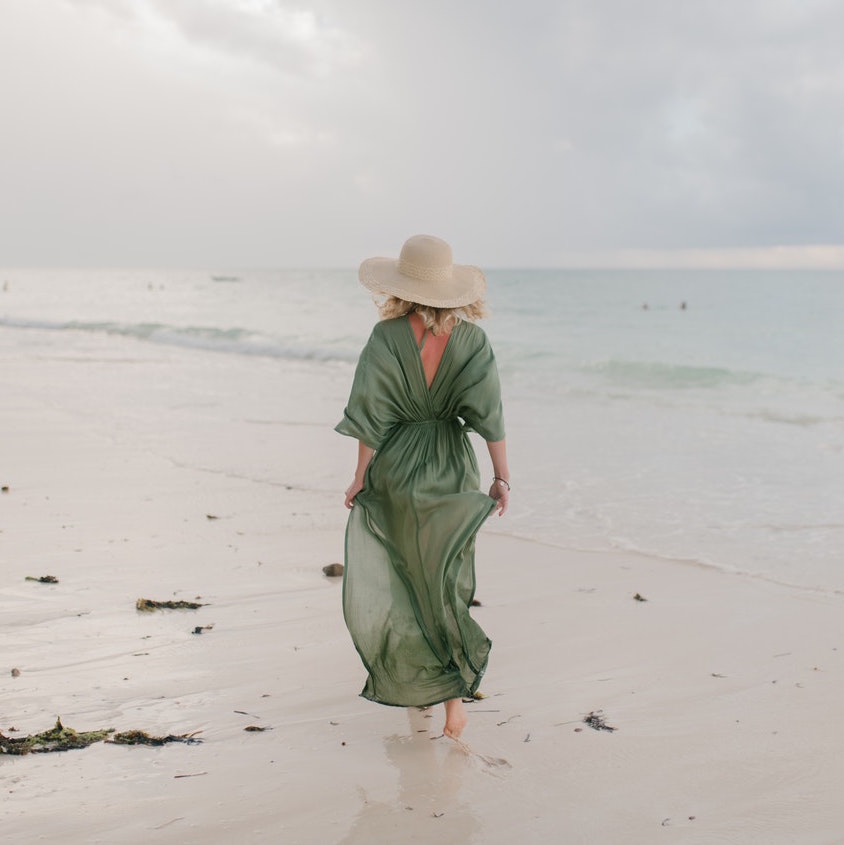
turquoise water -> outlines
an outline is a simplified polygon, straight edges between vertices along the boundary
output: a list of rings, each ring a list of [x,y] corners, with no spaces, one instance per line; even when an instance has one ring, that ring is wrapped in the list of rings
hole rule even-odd
[[[510,395],[516,400],[517,429],[530,432],[524,462],[530,465],[533,505],[525,530],[534,536],[588,548],[625,548],[750,572],[790,583],[838,589],[844,582],[844,336],[839,327],[844,309],[844,276],[828,273],[721,272],[533,272],[493,277],[494,331]]]
[[[514,491],[513,511],[494,528],[569,548],[631,550],[742,571],[783,582],[829,590],[844,590],[844,331],[844,274],[828,272],[614,271],[495,270],[488,273],[491,316],[483,323],[496,349],[504,387]],[[210,367],[225,354],[309,367],[314,378],[335,394],[338,420],[356,357],[377,314],[353,271],[70,271],[4,270],[0,280],[0,353],[24,358],[48,345],[82,354],[101,343],[156,344],[174,354],[206,355]]]

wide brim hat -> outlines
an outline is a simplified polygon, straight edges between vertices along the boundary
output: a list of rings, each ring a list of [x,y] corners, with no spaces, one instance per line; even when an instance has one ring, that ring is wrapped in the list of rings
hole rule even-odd
[[[454,264],[450,245],[439,238],[426,235],[417,235],[408,239],[404,244],[399,258],[374,257],[363,261],[359,269],[359,281],[373,293],[392,296],[410,302],[440,308],[458,308],[476,302],[484,296],[486,289],[486,281],[483,272],[476,266]]]

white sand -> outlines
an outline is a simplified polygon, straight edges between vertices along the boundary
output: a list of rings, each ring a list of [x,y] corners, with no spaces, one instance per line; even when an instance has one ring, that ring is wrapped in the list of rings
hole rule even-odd
[[[481,701],[472,704],[465,738],[472,750],[510,764],[492,767],[440,737],[442,714],[380,707],[357,697],[364,673],[342,623],[339,582],[322,576],[322,565],[342,559],[342,492],[352,467],[354,445],[330,431],[348,388],[343,375],[315,383],[303,368],[223,357],[210,373],[202,356],[173,358],[129,341],[109,339],[86,360],[11,358],[0,371],[0,482],[11,489],[0,496],[1,731],[17,736],[50,728],[57,716],[74,729],[142,729],[154,734],[202,731],[203,744],[145,748],[98,744],[82,751],[0,758],[0,829],[4,843],[378,843],[382,842],[499,843],[831,843],[844,841],[844,759],[838,715],[844,689],[844,599],[646,557],[568,552],[495,534],[492,520],[478,540],[479,619],[495,643]],[[209,603],[197,611],[136,612],[137,597],[193,599]],[[616,732],[595,732],[581,720],[598,709]],[[57,586],[24,581],[46,573],[59,577]]]

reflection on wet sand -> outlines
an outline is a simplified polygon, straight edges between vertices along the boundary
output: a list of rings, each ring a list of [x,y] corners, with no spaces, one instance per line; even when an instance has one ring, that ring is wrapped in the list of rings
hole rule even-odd
[[[467,805],[458,800],[464,773],[472,768],[471,760],[453,743],[446,738],[432,739],[424,712],[412,707],[407,710],[410,734],[384,737],[384,746],[387,760],[398,769],[398,792],[395,800],[388,802],[370,800],[362,786],[361,791],[362,806],[348,834],[338,845],[370,845],[374,842],[430,842],[447,835],[447,841],[471,843],[479,829],[479,824]]]

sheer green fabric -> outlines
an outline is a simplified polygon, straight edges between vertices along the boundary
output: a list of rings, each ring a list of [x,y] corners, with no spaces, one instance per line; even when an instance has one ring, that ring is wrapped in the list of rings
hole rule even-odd
[[[474,693],[485,670],[491,643],[468,610],[475,591],[474,550],[476,533],[495,507],[492,498],[479,491],[480,478],[474,451],[465,433],[471,428],[491,442],[505,438],[497,370],[493,353],[484,332],[472,323],[460,322],[452,332],[429,390],[410,321],[404,317],[377,323],[359,360],[349,401],[337,431],[357,439],[376,450],[348,519],[343,594],[344,619],[369,675],[361,695],[376,702],[399,706],[423,706]]]

